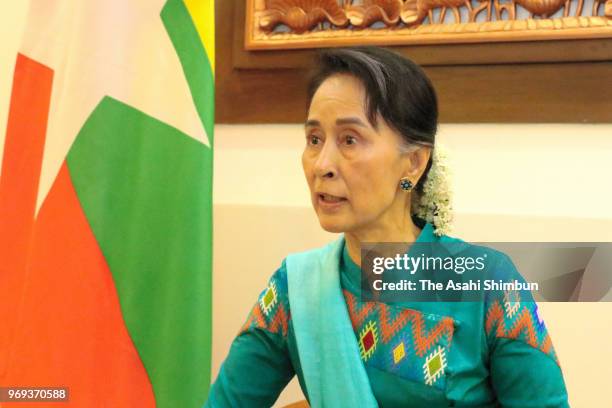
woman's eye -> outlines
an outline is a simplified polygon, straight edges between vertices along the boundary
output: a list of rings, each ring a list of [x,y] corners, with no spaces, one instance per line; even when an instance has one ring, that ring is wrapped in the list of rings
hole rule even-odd
[[[308,138],[308,144],[313,145],[318,145],[320,142],[321,141],[319,137],[314,135],[309,135]]]
[[[347,145],[354,145],[357,141],[357,139],[353,136],[347,135],[344,140],[344,143]]]

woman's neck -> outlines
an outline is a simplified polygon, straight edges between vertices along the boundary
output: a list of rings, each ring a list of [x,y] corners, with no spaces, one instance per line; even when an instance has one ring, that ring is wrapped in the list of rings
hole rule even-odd
[[[352,261],[359,266],[361,266],[361,242],[368,242],[372,243],[377,242],[402,242],[409,243],[414,242],[421,233],[421,229],[416,226],[411,219],[406,225],[401,227],[375,228],[364,229],[345,233],[345,240],[349,255]]]

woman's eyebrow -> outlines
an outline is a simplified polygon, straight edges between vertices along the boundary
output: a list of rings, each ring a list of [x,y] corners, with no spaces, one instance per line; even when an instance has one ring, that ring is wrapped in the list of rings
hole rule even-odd
[[[364,127],[368,127],[362,120],[356,117],[349,117],[347,118],[340,118],[336,120],[336,125],[338,126],[350,124],[359,126]]]
[[[338,118],[336,121],[336,125],[339,126],[344,125],[351,124],[363,127],[368,127],[362,120],[356,117],[348,117],[346,118]],[[305,127],[317,127],[321,126],[321,122],[315,119],[310,119],[305,122]]]
[[[314,119],[310,119],[305,122],[305,127],[318,127],[321,125],[319,121]]]

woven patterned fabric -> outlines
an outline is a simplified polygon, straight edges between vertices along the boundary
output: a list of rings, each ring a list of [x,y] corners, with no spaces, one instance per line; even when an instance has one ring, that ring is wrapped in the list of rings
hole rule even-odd
[[[550,338],[544,323],[539,314],[537,304],[533,301],[522,301],[518,292],[512,291],[505,291],[488,305],[487,309],[485,327],[488,338],[505,338],[519,340],[537,349],[550,356],[559,366],[559,363]]]
[[[267,287],[260,295],[258,300],[252,309],[245,323],[242,327],[239,333],[240,334],[252,328],[257,328],[286,337],[288,332],[288,324],[290,317],[286,274],[275,274],[271,279]]]
[[[453,318],[424,313],[420,311],[377,302],[362,302],[348,290],[343,290],[352,324],[358,340],[362,359],[366,365],[392,373],[406,379],[423,383],[444,390],[447,357],[451,346],[454,330]]]
[[[366,366],[370,366],[393,374],[409,380],[444,389],[446,379],[445,374],[448,356],[452,342],[455,323],[452,318],[423,312],[416,310],[378,302],[363,302],[345,288],[343,292],[359,348],[361,358]],[[524,301],[517,292],[501,292],[486,304],[485,329],[488,339],[503,338],[521,341],[541,351],[559,363],[546,327],[539,314],[537,304],[532,301]],[[286,274],[283,268],[271,278],[268,285],[259,296],[239,334],[254,328],[261,329],[287,338],[290,315]]]

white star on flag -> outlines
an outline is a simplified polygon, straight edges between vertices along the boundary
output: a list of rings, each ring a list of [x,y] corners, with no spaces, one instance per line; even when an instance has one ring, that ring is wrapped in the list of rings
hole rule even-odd
[[[39,209],[79,131],[103,97],[108,96],[118,100],[177,129],[209,146],[209,140],[195,106],[178,57],[159,15],[167,0],[32,0],[21,53],[54,70],[50,110],[37,203]]]

